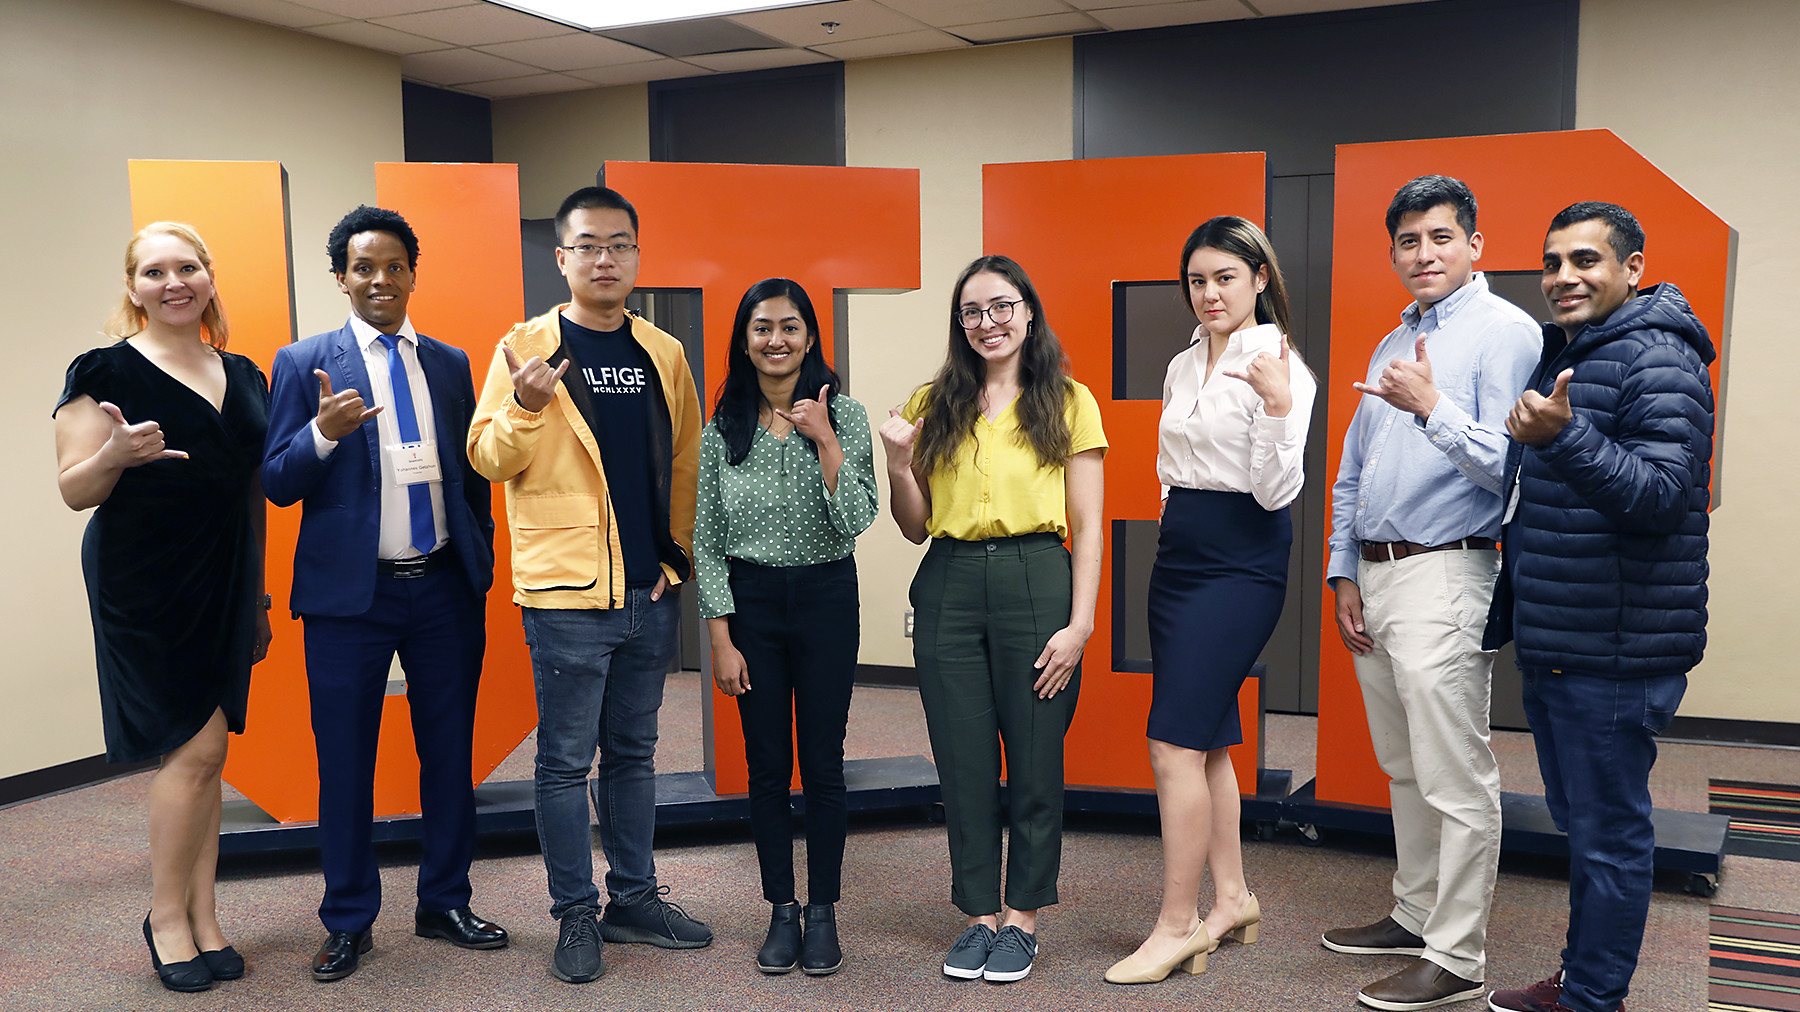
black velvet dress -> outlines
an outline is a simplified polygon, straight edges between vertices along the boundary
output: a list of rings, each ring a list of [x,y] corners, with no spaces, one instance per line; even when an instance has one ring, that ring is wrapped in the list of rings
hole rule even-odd
[[[126,341],[84,353],[71,364],[57,408],[81,394],[117,405],[128,423],[158,421],[168,448],[187,451],[188,459],[165,459],[126,469],[90,520],[82,544],[82,564],[91,609],[107,757],[112,762],[139,761],[167,754],[193,737],[219,708],[233,733],[243,731],[260,589],[258,548],[250,515],[253,480],[261,462],[267,423],[268,382],[252,359],[223,352],[227,386],[222,409],[162,370]]]

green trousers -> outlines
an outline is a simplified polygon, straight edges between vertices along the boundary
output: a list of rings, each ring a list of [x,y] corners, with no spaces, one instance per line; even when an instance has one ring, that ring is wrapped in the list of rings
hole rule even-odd
[[[934,540],[912,584],[910,598],[915,610],[914,657],[946,814],[952,873],[952,902],[970,917],[996,913],[1001,909],[1001,754],[1006,760],[1009,843],[1005,898],[1008,908],[1030,910],[1056,903],[1061,846],[1064,780],[1064,737],[1074,714],[1079,686],[1079,668],[1067,687],[1048,700],[1039,699],[1032,686],[1041,672],[1033,666],[1051,635],[1068,624],[1072,594],[1070,555],[1056,536],[1048,533],[980,541]]]

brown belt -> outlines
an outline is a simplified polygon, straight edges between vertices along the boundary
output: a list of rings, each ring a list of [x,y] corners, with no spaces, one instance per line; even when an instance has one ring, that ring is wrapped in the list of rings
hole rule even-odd
[[[1455,549],[1473,549],[1492,550],[1497,548],[1497,542],[1493,539],[1481,537],[1469,537],[1431,547],[1405,541],[1386,543],[1364,543],[1361,548],[1361,559],[1373,562],[1399,561],[1413,555]]]

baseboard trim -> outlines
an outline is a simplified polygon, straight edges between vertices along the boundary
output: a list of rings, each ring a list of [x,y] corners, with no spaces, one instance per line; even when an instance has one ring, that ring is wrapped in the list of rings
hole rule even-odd
[[[151,760],[135,763],[108,763],[103,755],[96,755],[0,779],[0,808],[127,775],[156,767],[158,760]]]
[[[904,688],[917,688],[919,684],[916,669],[909,666],[902,666],[867,664],[858,664],[855,676],[855,684],[881,687]]]
[[[1800,747],[1800,724],[1785,722],[1675,716],[1661,737],[1671,739],[1684,739],[1725,744],[1750,744]]]

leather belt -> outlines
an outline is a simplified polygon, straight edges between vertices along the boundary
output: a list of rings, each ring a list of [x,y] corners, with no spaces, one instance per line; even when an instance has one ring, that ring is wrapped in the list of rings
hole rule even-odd
[[[400,560],[377,559],[378,575],[399,579],[410,579],[422,577],[439,566],[448,562],[449,551],[441,549],[428,555]]]
[[[1414,555],[1447,550],[1464,549],[1493,550],[1499,546],[1494,539],[1482,537],[1468,537],[1438,545],[1428,546],[1405,541],[1386,543],[1366,543],[1361,546],[1361,559],[1373,562],[1399,561]]]

